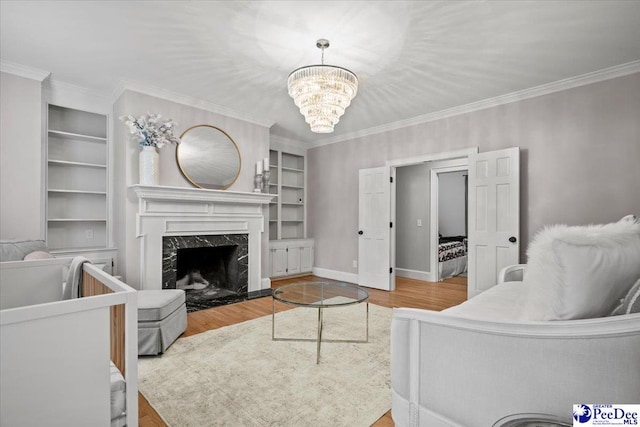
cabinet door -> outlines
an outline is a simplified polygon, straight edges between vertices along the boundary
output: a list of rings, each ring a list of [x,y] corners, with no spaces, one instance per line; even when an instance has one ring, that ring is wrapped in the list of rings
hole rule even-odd
[[[287,254],[287,272],[289,275],[294,274],[299,274],[301,270],[300,267],[301,263],[300,262],[301,247],[289,247]]]
[[[313,265],[313,246],[307,246],[301,248],[300,257],[300,272],[311,272]]]
[[[285,248],[277,248],[275,249],[271,249],[271,272],[270,276],[272,277],[285,276],[287,267],[287,253]]]

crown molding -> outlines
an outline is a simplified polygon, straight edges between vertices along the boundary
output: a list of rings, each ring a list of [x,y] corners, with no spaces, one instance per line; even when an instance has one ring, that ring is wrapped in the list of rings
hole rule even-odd
[[[385,132],[434,121],[501,105],[524,100],[557,92],[632,74],[640,71],[640,60],[638,60],[569,78],[491,98],[407,119],[333,137],[325,138],[307,144],[308,148],[314,148]]]
[[[120,97],[125,90],[128,90],[159,98],[200,109],[219,114],[229,117],[265,127],[270,128],[275,124],[275,121],[255,118],[220,105],[207,101],[161,88],[127,79],[121,79],[120,83],[112,95],[113,103]]]
[[[3,72],[16,75],[22,77],[42,82],[48,78],[51,74],[50,72],[30,67],[23,65],[5,61],[0,59],[0,71]]]
[[[44,89],[47,94],[48,102],[63,105],[70,107],[101,114],[107,114],[111,113],[113,107],[109,95],[103,92],[66,82],[50,78],[45,83]]]
[[[305,143],[294,140],[284,137],[276,135],[270,134],[270,143],[272,146],[276,146],[280,148],[284,148],[298,151],[302,150],[303,152],[307,150],[307,146]]]

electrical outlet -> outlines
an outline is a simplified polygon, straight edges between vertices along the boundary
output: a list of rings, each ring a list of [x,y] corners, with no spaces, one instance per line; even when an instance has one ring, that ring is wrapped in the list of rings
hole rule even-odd
[[[417,220],[417,225],[418,227],[422,227],[422,220],[420,219]]]
[[[94,238],[94,236],[93,229],[86,229],[85,232],[85,236],[87,240],[90,240]]]
[[[358,263],[357,260],[353,260],[353,268],[357,268],[358,267]]]

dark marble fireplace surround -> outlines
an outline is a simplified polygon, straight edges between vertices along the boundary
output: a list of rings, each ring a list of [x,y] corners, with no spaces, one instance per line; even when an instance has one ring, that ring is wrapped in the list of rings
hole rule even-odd
[[[162,236],[162,283],[163,289],[173,289],[180,288],[185,289],[186,295],[187,311],[191,312],[248,299],[252,297],[265,295],[249,295],[248,290],[248,234],[226,234],[220,235]]]

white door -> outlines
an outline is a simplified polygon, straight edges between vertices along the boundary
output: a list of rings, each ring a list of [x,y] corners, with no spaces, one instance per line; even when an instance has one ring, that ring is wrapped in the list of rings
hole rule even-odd
[[[519,263],[519,147],[471,155],[469,159],[469,186],[468,239],[469,243],[468,254],[468,297],[470,298],[495,285],[497,280],[497,273],[505,266]]]
[[[390,191],[391,187],[389,167],[384,167],[364,169],[359,171],[359,247],[358,256],[359,260],[358,279],[359,285],[386,290],[395,290],[394,274],[391,270],[390,247]]]

